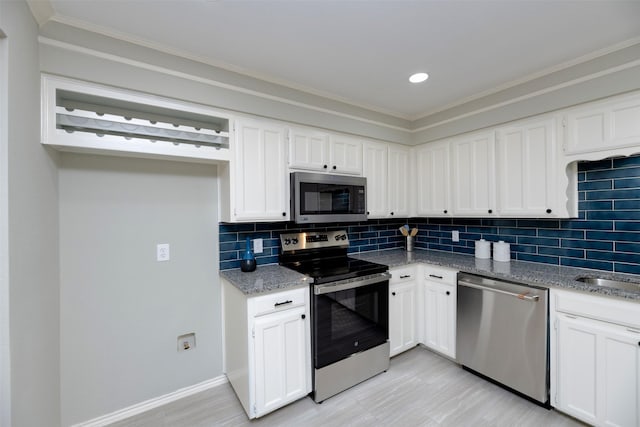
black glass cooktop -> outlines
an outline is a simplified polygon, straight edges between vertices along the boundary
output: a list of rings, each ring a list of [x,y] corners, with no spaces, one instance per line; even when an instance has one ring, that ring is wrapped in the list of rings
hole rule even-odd
[[[282,262],[283,266],[293,269],[314,279],[314,283],[318,284],[353,278],[384,272],[388,271],[388,266],[344,256],[292,262]]]

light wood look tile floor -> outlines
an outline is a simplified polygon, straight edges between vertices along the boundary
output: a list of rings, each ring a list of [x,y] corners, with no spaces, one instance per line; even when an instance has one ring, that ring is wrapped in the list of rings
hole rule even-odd
[[[294,426],[298,427],[327,426],[361,426],[365,427],[392,426],[410,427],[415,426],[506,426],[538,427],[557,426],[567,427],[584,425],[554,410],[547,410],[461,369],[458,365],[423,348],[418,347],[392,359],[389,370],[319,404],[307,397],[256,420],[249,421],[230,385],[226,384],[125,420],[113,425],[118,427],[265,426]]]

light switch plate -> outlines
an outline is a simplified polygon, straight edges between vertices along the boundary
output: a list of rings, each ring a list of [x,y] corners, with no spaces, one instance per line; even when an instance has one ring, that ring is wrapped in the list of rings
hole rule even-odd
[[[263,239],[261,238],[257,238],[253,240],[253,251],[256,255],[257,254],[263,253]]]
[[[452,233],[452,241],[455,242],[459,242],[459,231],[457,230],[453,230]]]
[[[170,259],[170,246],[167,242],[166,244],[157,244],[157,261],[160,262],[165,261],[169,261]]]

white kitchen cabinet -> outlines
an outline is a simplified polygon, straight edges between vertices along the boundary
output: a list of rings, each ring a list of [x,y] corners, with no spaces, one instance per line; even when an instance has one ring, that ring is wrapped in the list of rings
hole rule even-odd
[[[394,356],[412,348],[418,344],[416,329],[416,313],[417,298],[416,298],[418,275],[417,276],[418,266],[391,269],[390,272],[392,276],[389,286],[389,328],[390,356]]]
[[[495,132],[491,130],[478,133],[469,134],[453,139],[451,143],[452,155],[452,207],[454,215],[463,216],[491,216],[496,213],[495,180]]]
[[[564,148],[566,154],[582,160],[595,160],[616,155],[627,155],[640,152],[640,91],[590,103],[566,110],[564,116],[565,137]]]
[[[498,212],[500,216],[549,217],[568,217],[566,203],[561,204],[563,187],[558,182],[566,182],[566,177],[561,177],[559,169],[556,120],[554,116],[520,123],[497,129],[497,162],[499,195]]]
[[[293,127],[289,129],[289,169],[298,169],[314,171],[327,171],[329,168],[329,134],[314,129]]]
[[[309,302],[309,289],[305,287],[257,296],[247,296],[223,278],[223,299],[225,356],[226,374],[249,418],[257,418],[307,395],[311,390],[311,356]]]
[[[449,197],[450,193],[450,144],[448,140],[424,144],[415,150],[416,160],[417,189],[416,193],[417,203],[416,209],[418,215],[425,216],[451,216],[451,210]]]
[[[595,426],[640,426],[640,304],[587,295],[552,290],[551,311],[553,328],[551,332],[551,392],[552,404],[559,410]]]
[[[290,212],[289,201],[289,183],[286,165],[286,130],[278,123],[260,120],[246,119],[238,119],[235,124],[236,143],[232,146],[232,162],[220,165],[221,179],[221,220],[229,222],[254,221],[281,221],[288,220]]]
[[[421,343],[427,347],[455,360],[456,354],[455,344],[456,340],[456,309],[457,287],[457,271],[437,266],[425,265],[423,269],[423,280],[420,287],[420,300],[419,309],[421,313],[419,319],[421,327]]]
[[[409,189],[410,149],[397,144],[389,144],[370,141],[364,141],[363,146],[363,174],[367,179],[367,210],[370,218],[377,218],[408,217],[410,213],[409,202],[410,198]]]
[[[388,209],[391,216],[400,217],[409,217],[411,210],[410,201],[412,201],[410,180],[411,150],[407,147],[397,144],[389,144],[388,147]]]
[[[383,218],[389,216],[388,189],[388,149],[387,144],[369,141],[363,143],[363,174],[367,181],[367,215],[371,218]]]
[[[357,139],[341,135],[331,134],[329,141],[330,153],[329,157],[330,159],[329,172],[334,173],[357,175],[362,175],[363,163],[362,141]]]

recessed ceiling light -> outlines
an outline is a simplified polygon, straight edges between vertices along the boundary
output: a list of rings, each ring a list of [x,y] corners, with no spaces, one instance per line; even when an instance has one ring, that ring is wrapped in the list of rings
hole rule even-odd
[[[429,76],[427,73],[422,72],[420,73],[416,73],[412,75],[408,78],[411,83],[419,83],[423,82],[427,80]]]

